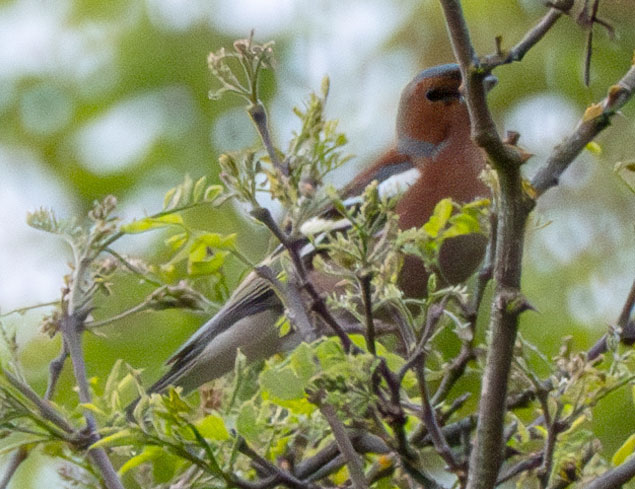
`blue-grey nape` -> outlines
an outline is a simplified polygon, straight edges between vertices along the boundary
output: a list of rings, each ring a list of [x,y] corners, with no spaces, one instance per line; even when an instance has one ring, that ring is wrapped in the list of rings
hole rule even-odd
[[[397,142],[397,150],[402,153],[411,157],[418,158],[422,157],[431,158],[435,156],[441,151],[447,142],[446,140],[440,143],[431,143],[424,140],[418,140],[405,135],[400,135]]]
[[[411,83],[415,84],[425,79],[437,77],[450,77],[461,81],[461,75],[459,65],[455,63],[449,63],[428,68],[423,70],[417,74]],[[484,85],[487,93],[497,84],[498,80],[496,76],[490,73],[488,73],[484,78]]]
[[[412,82],[418,82],[428,78],[438,77],[445,76],[455,78],[460,80],[461,76],[460,72],[459,65],[455,63],[450,63],[446,64],[440,65],[425,69],[418,73]]]

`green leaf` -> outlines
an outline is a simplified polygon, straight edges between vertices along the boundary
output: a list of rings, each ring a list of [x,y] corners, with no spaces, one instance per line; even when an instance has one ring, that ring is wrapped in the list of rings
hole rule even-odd
[[[618,466],[622,464],[635,450],[635,434],[632,434],[620,447],[613,456],[611,461],[614,466]]]
[[[423,226],[424,231],[431,237],[437,237],[439,233],[445,226],[453,211],[453,207],[451,199],[442,199],[435,207],[433,215],[430,218]]]
[[[462,213],[454,216],[449,221],[453,224],[443,233],[443,237],[446,238],[467,234],[480,232],[480,224],[477,218],[468,214]]]
[[[206,188],[207,178],[206,176],[202,176],[202,177],[198,179],[194,185],[192,193],[192,198],[193,202],[199,202],[203,196]]]
[[[197,250],[188,257],[188,274],[192,276],[210,275],[218,272],[223,265],[229,253],[220,251],[215,253],[212,255],[203,259],[199,259],[201,251]]]
[[[114,447],[132,445],[136,444],[142,441],[142,437],[137,433],[129,429],[122,429],[124,430],[118,431],[111,435],[102,438],[93,444],[90,448],[91,449],[97,448]]]
[[[183,461],[183,459],[165,451],[153,464],[153,476],[156,482],[160,484],[166,484],[174,478],[177,469]]]
[[[320,363],[321,367],[325,370],[346,361],[346,356],[337,340],[333,338],[329,338],[317,345],[315,349],[315,353]]]
[[[195,425],[200,434],[205,438],[218,441],[224,441],[229,439],[230,437],[225,425],[224,420],[219,416],[215,414],[210,414],[198,422]]]
[[[586,150],[597,156],[602,154],[602,149],[601,145],[594,141],[590,141],[592,142],[587,143],[585,147]]]
[[[262,389],[270,394],[274,398],[285,400],[304,399],[304,394],[305,382],[298,377],[291,367],[285,367],[280,369],[276,369],[264,370],[261,374],[259,380]]]
[[[118,471],[118,474],[121,476],[130,470],[137,467],[143,463],[158,459],[160,457],[165,453],[161,447],[157,446],[146,446],[143,451],[139,454],[129,459],[122,465]]]
[[[167,246],[174,250],[181,248],[187,241],[188,237],[187,233],[178,233],[171,236],[164,241]]]
[[[535,431],[545,439],[547,439],[548,434],[546,429],[543,426],[537,425],[535,426],[534,427]]]
[[[100,416],[106,416],[106,413],[100,408],[94,404],[92,403],[84,403],[80,404],[81,407],[90,411]]]
[[[183,221],[181,216],[177,214],[168,214],[160,217],[147,217],[121,226],[121,231],[130,234],[140,233],[159,228],[163,228],[172,225],[182,225]]]
[[[232,234],[227,236],[223,236],[216,233],[207,233],[197,236],[194,240],[189,250],[188,259],[190,263],[198,262],[211,261],[215,255],[220,254],[226,257],[226,253],[224,254],[220,253],[214,254],[212,250],[224,250],[233,248],[235,243],[236,235]]]
[[[223,191],[223,187],[219,185],[211,185],[206,188],[204,195],[203,200],[207,202],[211,202],[215,200]]]
[[[224,249],[222,250],[234,249],[237,235],[235,233],[223,236],[223,235],[216,233],[206,233],[197,236],[195,242],[208,247],[215,249]]]
[[[188,413],[192,410],[189,405],[183,398],[181,394],[181,388],[176,388],[171,386],[168,391],[167,395],[161,396],[161,400],[163,404],[172,414]]]
[[[308,417],[312,413],[318,409],[317,406],[308,401],[305,397],[301,399],[286,400],[276,399],[275,404],[290,411],[290,412],[300,416],[304,416]]]
[[[177,203],[181,206],[189,204],[191,200],[192,191],[194,183],[191,177],[187,173],[184,178],[184,182],[181,185],[182,190],[181,197]]]
[[[104,389],[104,397],[109,398],[116,389],[118,382],[120,378],[123,373],[124,363],[122,359],[118,359],[113,366],[107,378]]]
[[[176,186],[167,191],[164,197],[163,208],[164,209],[168,209],[169,205],[175,194],[177,190]]]
[[[302,343],[292,353],[290,361],[291,365],[295,372],[302,381],[306,383],[317,371],[317,367],[315,363],[313,352],[308,344]]]
[[[284,315],[279,318],[278,319],[275,326],[278,331],[278,333],[281,338],[285,336],[291,332],[291,324],[288,318]]]
[[[259,426],[257,419],[257,411],[252,400],[242,405],[236,420],[236,431],[249,442],[259,442],[259,435],[264,427]]]
[[[137,381],[132,373],[126,373],[118,382],[115,389],[112,390],[109,395],[112,410],[119,409],[122,407],[118,399],[134,399],[138,394],[138,388]]]
[[[525,424],[516,419],[517,424],[518,428],[518,433],[521,443],[525,444],[529,442],[531,438],[531,437],[530,433]]]
[[[28,433],[14,432],[2,439],[2,445],[0,448],[0,455],[2,455],[10,452],[25,445],[50,441],[50,439],[45,435],[40,435]]]

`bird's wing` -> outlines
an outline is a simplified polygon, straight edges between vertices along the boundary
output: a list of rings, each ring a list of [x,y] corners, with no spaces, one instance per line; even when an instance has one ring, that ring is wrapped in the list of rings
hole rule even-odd
[[[421,175],[420,171],[413,163],[409,157],[395,150],[391,150],[361,174],[341,192],[342,204],[351,211],[362,205],[362,195],[367,186],[374,181],[378,182],[377,190],[380,198],[388,199],[401,196],[414,184]],[[312,243],[306,245],[302,250],[301,254],[308,257],[314,250],[313,243],[318,244],[327,239],[330,233],[344,231],[351,227],[350,221],[339,212],[333,205],[329,204],[315,216],[304,222],[300,228],[302,234],[313,237]]]
[[[155,383],[148,391],[157,392],[172,384],[177,384],[180,378],[197,359],[204,349],[218,336],[230,328],[240,320],[257,314],[266,310],[278,310],[280,315],[283,310],[283,306],[273,290],[269,285],[267,281],[258,276],[255,272],[251,272],[234,292],[223,308],[193,334],[166,363],[171,365],[170,370]]]
[[[148,392],[157,392],[172,384],[179,384],[182,376],[195,366],[208,346],[223,333],[242,320],[253,317],[258,318],[259,313],[266,311],[274,311],[281,315],[283,311],[282,303],[266,280],[251,272],[234,292],[221,310],[194,333],[167,362],[171,369],[151,387]],[[390,198],[404,193],[419,177],[419,171],[407,156],[393,150],[364,172],[343,190],[342,195],[344,205],[352,209],[360,205],[363,191],[372,181],[377,180],[380,196]],[[302,232],[313,237],[312,243],[307,242],[300,252],[304,260],[310,261],[315,251],[315,244],[328,238],[329,233],[343,231],[350,227],[351,222],[340,213],[330,204],[315,217],[307,220],[301,228]],[[273,260],[282,253],[283,249],[280,245],[273,253]],[[265,325],[258,325],[257,327],[272,327]]]
[[[387,198],[396,197],[403,194],[407,189],[415,183],[421,174],[419,170],[408,156],[394,149],[386,153],[372,165],[357,176],[342,192],[342,199],[349,199],[361,196],[365,189],[372,181],[377,180],[379,184],[378,189],[380,197]]]

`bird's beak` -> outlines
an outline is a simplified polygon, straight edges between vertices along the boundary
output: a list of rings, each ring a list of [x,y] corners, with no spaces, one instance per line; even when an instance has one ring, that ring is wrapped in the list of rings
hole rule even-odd
[[[491,73],[484,77],[483,82],[486,93],[488,93],[498,82],[498,78]],[[465,93],[464,94],[465,88],[463,82],[459,88],[460,96],[461,101],[464,101]]]
[[[498,82],[498,78],[492,74],[490,73],[485,77],[483,81],[486,92],[489,92]]]

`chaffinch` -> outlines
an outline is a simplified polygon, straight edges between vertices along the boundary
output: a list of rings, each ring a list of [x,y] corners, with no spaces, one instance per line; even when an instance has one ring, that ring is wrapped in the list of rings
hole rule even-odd
[[[355,178],[341,193],[343,202],[353,202],[373,180],[377,180],[379,196],[399,197],[395,208],[401,229],[421,226],[426,223],[440,199],[451,198],[460,204],[489,196],[489,190],[479,177],[486,164],[484,153],[471,141],[469,116],[461,92],[461,75],[457,64],[446,64],[421,71],[403,90],[398,111],[396,145]],[[299,333],[290,333],[281,338],[275,325],[283,312],[282,303],[266,281],[252,271],[236,289],[222,309],[195,332],[167,362],[172,366],[147,392],[158,392],[170,385],[179,385],[187,392],[210,380],[219,377],[233,368],[238,347],[251,360],[258,360],[292,348],[302,341]],[[467,235],[445,240],[440,253],[438,273],[447,284],[461,282],[470,276],[482,260],[486,246],[486,238],[481,235]],[[406,295],[420,295],[426,288],[428,275],[420,261],[414,257],[407,257],[400,276],[400,284]],[[488,77],[487,81],[492,85],[496,78]]]

